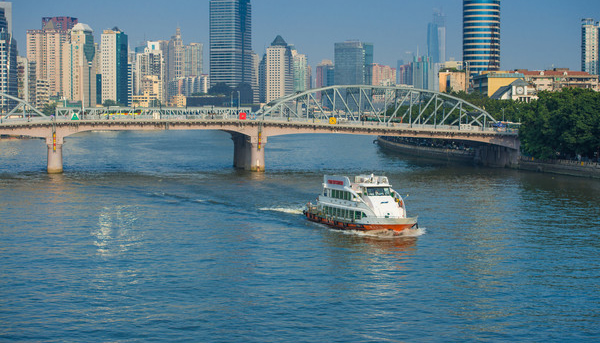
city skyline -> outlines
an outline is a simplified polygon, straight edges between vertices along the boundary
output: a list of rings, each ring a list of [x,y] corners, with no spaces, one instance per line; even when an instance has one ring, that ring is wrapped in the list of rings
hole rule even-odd
[[[406,2],[387,0],[380,0],[374,6],[372,2],[331,0],[323,1],[308,0],[301,3],[286,3],[285,16],[281,15],[281,3],[274,0],[254,0],[252,14],[253,49],[261,57],[275,35],[281,35],[288,42],[295,45],[299,52],[307,55],[310,65],[314,68],[324,59],[334,60],[334,43],[354,39],[374,44],[374,62],[395,67],[398,59],[408,60],[413,54],[425,55],[426,51],[427,25],[431,20],[433,10],[438,9],[446,15],[447,41],[447,59],[462,60],[462,0],[425,0],[417,2]],[[181,28],[184,43],[198,42],[208,46],[209,38],[209,0],[193,4],[173,3],[167,9],[163,2],[152,0],[147,1],[119,2],[111,0],[92,6],[88,3],[65,0],[42,2],[31,0],[13,2],[13,33],[17,41],[20,56],[26,56],[26,29],[41,29],[41,17],[71,16],[88,25],[94,30],[94,37],[97,42],[103,30],[117,26],[128,35],[131,49],[147,40],[168,40],[177,27]],[[591,0],[575,0],[567,5],[557,0],[531,0],[524,3],[502,2],[501,69],[545,69],[553,67],[564,67],[580,71],[581,51],[581,18],[597,17],[600,12],[600,2]],[[205,51],[205,70],[208,70],[208,51]]]

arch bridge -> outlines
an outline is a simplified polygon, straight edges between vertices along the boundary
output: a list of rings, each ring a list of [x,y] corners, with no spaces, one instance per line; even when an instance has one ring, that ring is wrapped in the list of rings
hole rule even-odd
[[[63,172],[62,147],[65,137],[81,132],[100,130],[196,130],[202,129],[221,130],[230,133],[234,142],[233,165],[238,168],[255,171],[265,171],[265,147],[269,137],[291,134],[308,133],[330,133],[460,140],[483,143],[485,147],[482,162],[489,165],[504,166],[516,163],[519,149],[518,133],[498,128],[496,120],[486,111],[463,100],[443,93],[405,87],[350,85],[319,88],[286,96],[268,104],[255,113],[250,113],[250,108],[216,107],[212,106],[197,108],[92,108],[88,109],[68,108],[57,108],[55,116],[47,117],[30,105],[23,102],[20,111],[13,111],[1,117],[0,134],[39,137],[45,139],[48,149],[48,172]]]

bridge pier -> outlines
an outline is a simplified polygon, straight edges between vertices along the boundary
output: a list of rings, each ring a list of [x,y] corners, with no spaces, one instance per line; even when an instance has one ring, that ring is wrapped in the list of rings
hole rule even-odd
[[[47,174],[57,174],[63,172],[62,146],[64,142],[62,137],[57,137],[54,132],[51,137],[46,137],[47,153]]]
[[[56,147],[52,144],[47,144],[48,149],[47,162],[47,174],[55,174],[62,173],[63,171],[62,147],[62,144],[56,144]]]
[[[234,152],[233,165],[235,168],[257,172],[265,172],[265,158],[264,147],[266,143],[266,138],[261,137],[260,133],[255,136],[249,136],[235,132],[231,132],[233,143],[234,141]]]
[[[475,158],[476,162],[489,167],[499,167],[503,168],[506,167],[510,168],[513,167],[517,168],[520,153],[519,149],[513,149],[506,147],[495,145],[482,145],[476,149],[476,154]]]

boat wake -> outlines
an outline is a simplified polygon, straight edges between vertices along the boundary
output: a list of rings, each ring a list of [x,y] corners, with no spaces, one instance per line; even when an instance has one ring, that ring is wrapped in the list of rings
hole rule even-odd
[[[259,210],[264,211],[268,211],[285,213],[290,214],[303,214],[303,209],[300,207],[262,207],[264,208],[259,208]]]
[[[399,238],[418,237],[426,234],[426,228],[412,228],[410,229],[406,229],[400,232],[396,232],[392,230],[376,230],[368,231],[350,230],[346,230],[332,229],[332,230],[346,234],[366,237],[385,238]]]

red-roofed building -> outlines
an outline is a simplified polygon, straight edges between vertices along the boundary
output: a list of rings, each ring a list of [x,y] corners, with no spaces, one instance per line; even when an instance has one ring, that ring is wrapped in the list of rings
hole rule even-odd
[[[600,89],[598,75],[591,75],[587,72],[575,71],[571,71],[567,68],[554,68],[556,69],[541,71],[517,70],[516,72],[523,74],[526,81],[533,85],[537,91],[559,91],[563,88],[570,87],[574,88],[591,89],[598,92]]]

